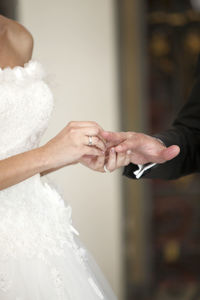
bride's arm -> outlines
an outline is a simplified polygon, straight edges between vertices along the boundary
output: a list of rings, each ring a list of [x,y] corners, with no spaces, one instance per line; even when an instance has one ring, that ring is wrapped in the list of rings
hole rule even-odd
[[[1,190],[18,183],[38,173],[43,175],[47,173],[51,170],[55,170],[79,162],[82,156],[87,155],[104,157],[105,145],[99,137],[100,129],[99,125],[93,122],[71,122],[58,133],[58,134],[44,145],[35,149],[22,153],[13,156],[2,160],[0,160],[0,190]],[[93,146],[88,146],[88,137],[93,135]]]
[[[18,183],[28,178],[49,168],[48,161],[47,157],[46,157],[44,149],[41,147],[22,153],[18,154],[14,156],[1,160],[0,161],[0,190],[1,190]]]

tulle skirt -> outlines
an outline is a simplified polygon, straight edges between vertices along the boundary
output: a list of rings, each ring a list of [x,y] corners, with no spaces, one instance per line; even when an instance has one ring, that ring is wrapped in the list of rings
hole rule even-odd
[[[51,186],[47,183],[42,183],[38,174],[20,183],[0,192],[0,300],[107,300],[115,300],[116,297],[97,265],[87,250],[82,246],[77,233],[71,223],[71,210],[70,206],[65,205],[63,200],[59,193]]]

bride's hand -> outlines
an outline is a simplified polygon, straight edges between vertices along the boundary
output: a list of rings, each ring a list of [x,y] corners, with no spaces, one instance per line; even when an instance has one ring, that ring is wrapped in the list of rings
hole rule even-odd
[[[106,158],[105,155],[100,156],[96,156],[86,155],[82,157],[81,156],[80,163],[83,165],[91,169],[92,170],[100,172],[105,172],[104,167]]]
[[[80,161],[83,156],[104,157],[104,153],[106,149],[105,143],[100,136],[100,132],[102,129],[97,123],[93,122],[81,122],[75,121],[69,123],[61,132],[43,146],[42,147],[45,152],[48,166],[51,168],[57,168],[76,163]],[[91,140],[92,145],[88,145]]]
[[[122,153],[118,153],[116,152],[114,147],[111,148],[106,150],[105,156],[95,156],[97,157],[91,156],[83,156],[80,161],[82,164],[95,171],[102,172],[112,172],[117,169],[124,166],[128,165],[131,161],[131,154],[128,152]]]

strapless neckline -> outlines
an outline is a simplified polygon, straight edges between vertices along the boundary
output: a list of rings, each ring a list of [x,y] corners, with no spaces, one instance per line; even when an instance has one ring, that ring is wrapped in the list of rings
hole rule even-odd
[[[19,68],[20,69],[24,69],[28,68],[31,63],[35,61],[32,59],[29,60],[29,61],[24,64],[24,66],[21,66],[17,65],[19,66],[9,67],[10,66],[3,68],[0,67],[0,72],[4,71],[5,70],[9,69],[14,71],[14,70]]]
[[[12,81],[16,79],[21,79],[19,80],[33,78],[37,78],[41,79],[45,76],[45,72],[40,62],[32,59],[30,60],[22,66],[16,66],[12,68],[11,67],[1,68],[0,69],[0,82],[3,81]]]

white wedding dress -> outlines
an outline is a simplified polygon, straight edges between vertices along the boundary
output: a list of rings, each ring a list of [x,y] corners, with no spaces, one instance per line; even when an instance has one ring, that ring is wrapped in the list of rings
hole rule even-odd
[[[71,207],[65,204],[61,196],[53,186],[40,178],[40,174],[37,174],[0,192],[0,300],[112,300],[116,299],[111,289],[87,251],[81,245],[77,237],[77,233],[71,223]],[[44,71],[40,63],[31,60],[23,67],[0,69],[0,159],[4,159],[19,153],[38,147],[41,138],[47,126],[54,105],[51,92],[44,80]]]

